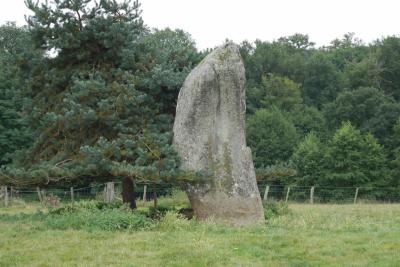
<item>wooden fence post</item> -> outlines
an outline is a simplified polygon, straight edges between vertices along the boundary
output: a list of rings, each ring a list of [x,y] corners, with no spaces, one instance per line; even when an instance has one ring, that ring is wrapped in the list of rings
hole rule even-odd
[[[268,184],[265,189],[263,200],[266,201],[267,201],[269,190],[270,186]]]
[[[359,188],[357,186],[356,191],[354,197],[354,204],[356,204],[358,195]]]
[[[8,204],[8,195],[7,186],[1,186],[1,190],[0,192],[3,192],[4,199],[4,203],[7,208]]]
[[[1,186],[0,189],[0,199],[1,197],[3,200],[3,197],[5,202],[5,189],[4,191],[5,186]]]
[[[5,196],[4,195],[4,186],[1,186],[0,189],[0,197],[2,200]]]
[[[287,190],[287,192],[285,202],[288,202],[290,191],[290,185]]]
[[[157,194],[155,187],[154,188],[153,196],[154,200],[153,198],[154,204],[154,208],[157,208],[158,203],[158,199]]]
[[[144,185],[143,198],[143,206],[145,206],[145,203],[147,199],[146,199],[147,185]]]
[[[314,204],[314,186],[312,186],[310,190],[310,204]]]
[[[9,203],[8,198],[8,187],[6,186],[4,187],[5,191],[5,205],[7,208],[8,205],[8,201]]]
[[[112,182],[108,182],[106,183],[105,192],[105,202],[107,203],[111,203],[113,201],[114,197],[114,183]]]
[[[43,201],[40,189],[39,187],[35,188],[37,189],[37,192],[40,203],[44,202]]]
[[[74,203],[74,191],[72,186],[70,189],[71,199],[71,203]]]

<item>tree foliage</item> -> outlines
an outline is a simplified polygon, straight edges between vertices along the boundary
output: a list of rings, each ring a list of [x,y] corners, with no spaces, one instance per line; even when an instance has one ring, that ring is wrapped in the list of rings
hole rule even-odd
[[[365,87],[363,87],[356,90],[343,92],[332,102],[326,105],[324,109],[325,117],[327,118],[328,126],[332,129],[336,129],[345,121],[349,121],[363,132],[366,133],[370,132],[382,142],[380,143],[385,143],[392,134],[393,125],[395,124],[400,115],[400,105],[392,98],[385,95],[380,89]]]
[[[260,87],[256,88],[251,88],[248,93],[248,101],[249,103],[248,108],[251,113],[258,109],[269,109],[275,107],[281,110],[291,112],[299,110],[302,104],[301,91],[299,85],[287,78],[271,75],[269,76],[263,76],[261,82]]]
[[[17,27],[13,22],[0,26],[0,121],[0,166],[10,162],[12,158],[12,154],[17,150],[21,149],[29,145],[31,141],[30,131],[24,119],[22,111],[22,92],[25,86],[24,79],[29,71],[28,67],[33,64],[29,61],[34,61],[41,55],[31,45],[31,38],[28,31],[25,27],[21,28]]]
[[[325,184],[340,186],[375,186],[383,184],[387,178],[387,161],[383,148],[371,134],[362,135],[361,132],[354,127],[349,123],[344,123],[340,129],[334,135],[328,146],[326,154],[326,168],[327,172],[325,176]]]
[[[398,102],[400,99],[400,70],[399,66],[400,62],[400,37],[391,36],[386,38],[382,40],[378,48],[377,60],[381,67],[381,71],[379,77],[379,81],[382,88],[388,95],[394,97]]]
[[[177,91],[185,76],[197,59],[193,41],[183,32],[170,30],[150,32],[144,25],[140,16],[140,6],[138,2],[127,1],[119,2],[102,0],[97,3],[87,0],[74,1],[64,0],[57,1],[52,5],[47,3],[39,4],[28,0],[27,5],[35,14],[28,20],[33,40],[36,46],[47,53],[29,77],[28,95],[32,98],[32,104],[26,107],[29,114],[28,119],[35,131],[36,140],[32,146],[19,156],[12,167],[6,169],[7,177],[16,183],[15,179],[37,183],[46,183],[76,180],[86,183],[93,181],[102,181],[123,177],[132,177],[137,180],[154,181],[169,179],[178,175],[178,158],[171,146],[171,111]]]
[[[90,0],[25,1],[33,15],[27,18],[28,26],[18,27],[14,24],[0,25],[0,161],[0,183],[19,184],[77,183],[84,184],[115,179],[155,182],[193,179],[196,174],[180,172],[178,158],[172,147],[172,126],[178,93],[186,76],[211,49],[198,52],[190,34],[181,30],[163,29],[149,29],[142,20],[140,5],[138,1]],[[392,35],[366,45],[351,32],[323,47],[316,47],[307,35],[297,33],[270,41],[243,42],[240,47],[246,71],[247,103],[247,142],[252,149],[258,178],[283,184],[292,182],[303,185],[361,186],[379,185],[398,186],[400,138],[400,38]]]
[[[277,109],[268,110],[264,109],[260,109],[253,115],[248,118],[247,127],[247,142],[252,150],[254,163],[257,168],[275,164],[287,161],[290,157],[296,144],[298,139],[298,135],[292,121],[285,117],[282,112]]]
[[[324,159],[326,151],[325,147],[319,138],[314,132],[310,132],[298,145],[294,152],[292,156],[293,163],[294,163],[298,172],[296,184],[304,186],[313,186],[319,183],[321,179],[324,175]]]
[[[298,170],[298,175],[296,179],[296,184],[311,186],[337,186],[341,187],[354,186],[381,186],[387,184],[389,180],[389,172],[386,155],[383,148],[371,134],[364,135],[348,122],[343,124],[341,128],[337,130],[335,134],[329,142],[325,145],[321,141],[314,133],[310,133],[298,146],[293,154],[292,159]]]
[[[303,84],[303,95],[305,103],[309,105],[315,106],[321,108],[323,104],[327,103],[335,99],[339,92],[343,90],[343,78],[341,73],[335,66],[331,61],[328,56],[320,52],[313,55],[309,60],[305,68],[305,78]]]

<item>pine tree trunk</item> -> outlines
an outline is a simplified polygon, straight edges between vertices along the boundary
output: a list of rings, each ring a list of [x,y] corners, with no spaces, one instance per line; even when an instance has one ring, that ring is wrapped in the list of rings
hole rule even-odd
[[[130,208],[132,209],[136,209],[137,208],[135,200],[134,188],[134,184],[132,179],[128,177],[124,177],[122,181],[122,195],[123,203],[129,203]]]
[[[155,185],[153,188],[154,192],[153,191],[154,204],[154,208],[157,208],[158,202],[157,194]]]

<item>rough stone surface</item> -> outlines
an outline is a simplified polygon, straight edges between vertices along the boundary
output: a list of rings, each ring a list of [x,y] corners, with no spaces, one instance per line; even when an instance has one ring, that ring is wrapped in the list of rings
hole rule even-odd
[[[245,132],[245,69],[239,51],[239,47],[232,43],[226,43],[209,54],[187,77],[180,91],[178,101],[174,126],[174,146],[181,158],[181,169],[191,171],[203,171],[210,178],[207,182],[188,185],[187,192],[196,216],[201,219],[212,217],[218,220],[223,220],[235,225],[245,225],[263,222],[264,216],[260,195],[257,187],[251,151],[246,145]]]

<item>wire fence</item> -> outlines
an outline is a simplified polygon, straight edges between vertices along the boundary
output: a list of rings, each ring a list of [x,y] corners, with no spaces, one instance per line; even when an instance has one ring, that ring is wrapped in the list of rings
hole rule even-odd
[[[61,203],[65,203],[65,204],[78,201],[91,200],[105,201],[106,202],[122,200],[122,182],[111,182],[109,183],[105,183],[76,188],[72,187],[58,188],[42,188],[38,187],[34,188],[22,188],[6,186],[2,186],[0,189],[0,206],[8,205],[14,202],[22,201],[28,203],[40,202],[46,204],[57,206]],[[135,188],[134,193],[136,199],[143,201],[143,199],[148,201],[160,196],[170,196],[175,191],[181,191],[184,189],[180,186],[175,184],[150,184],[138,183],[133,187]],[[107,185],[112,184],[111,200],[109,195],[110,193]]]
[[[273,185],[262,183],[258,183],[258,187],[261,197],[265,201],[282,201],[292,203],[334,203],[338,204],[361,203],[400,203],[400,188],[368,187],[340,187],[318,186],[295,186]],[[19,188],[2,186],[0,190],[0,206],[8,205],[16,201],[22,201],[27,203],[34,202],[41,202],[46,204],[55,205],[62,203],[70,203],[75,201],[90,200],[107,201],[122,200],[122,182],[114,182],[112,183],[99,184],[78,188]],[[147,201],[160,196],[169,196],[175,191],[183,191],[184,187],[174,184],[151,184],[137,183],[135,186],[135,199],[142,201]],[[112,184],[112,196],[109,200],[109,190],[108,185]]]
[[[301,203],[334,203],[341,204],[354,203],[352,204],[361,203],[400,203],[400,188],[388,187],[343,187],[321,186],[290,186],[278,185],[258,184],[259,190],[263,200],[270,200],[290,202]]]

